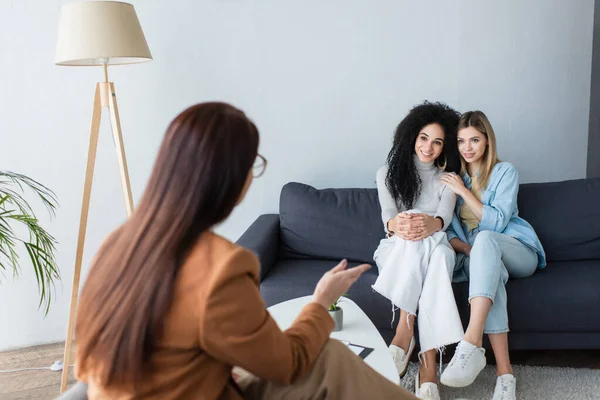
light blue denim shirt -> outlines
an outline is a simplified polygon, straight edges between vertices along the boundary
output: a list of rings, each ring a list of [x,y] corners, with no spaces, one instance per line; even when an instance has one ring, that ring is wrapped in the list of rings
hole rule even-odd
[[[515,238],[536,251],[538,258],[538,267],[543,269],[546,265],[546,257],[541,243],[532,226],[526,221],[518,216],[517,196],[519,187],[518,172],[514,165],[508,162],[500,162],[494,166],[486,189],[482,194],[483,213],[479,226],[479,231],[488,230],[505,234]],[[459,196],[451,225],[447,230],[448,241],[456,237],[467,243],[467,227],[460,222],[459,211],[465,200]],[[467,188],[471,189],[471,180],[468,174],[464,175],[463,180]]]

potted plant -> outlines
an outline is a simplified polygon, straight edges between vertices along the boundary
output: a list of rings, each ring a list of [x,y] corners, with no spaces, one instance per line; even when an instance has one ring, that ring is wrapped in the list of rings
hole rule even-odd
[[[59,280],[60,276],[55,256],[57,241],[40,224],[32,208],[23,196],[26,188],[32,191],[41,201],[52,217],[58,204],[56,195],[48,188],[36,181],[26,176],[6,171],[0,171],[0,272],[3,277],[6,271],[11,271],[13,277],[17,277],[21,271],[20,259],[19,254],[27,254],[35,273],[40,297],[38,307],[41,308],[44,304],[45,316],[48,313],[55,281]]]
[[[342,330],[343,326],[343,309],[340,307],[338,305],[341,300],[343,296],[347,296],[347,293],[341,296],[329,306],[328,311],[333,320],[335,324],[334,331],[338,331]]]

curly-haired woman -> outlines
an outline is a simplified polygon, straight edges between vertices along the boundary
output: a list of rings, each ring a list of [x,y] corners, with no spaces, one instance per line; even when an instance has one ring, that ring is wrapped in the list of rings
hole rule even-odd
[[[426,102],[413,108],[397,127],[392,148],[388,156],[386,165],[377,171],[377,186],[383,221],[387,235],[380,243],[374,255],[374,259],[379,269],[379,276],[372,288],[391,301],[393,311],[396,307],[400,309],[400,317],[396,332],[389,349],[400,375],[404,375],[415,346],[413,329],[414,321],[418,309],[418,319],[421,362],[415,388],[417,397],[424,399],[439,399],[436,370],[436,350],[462,339],[463,331],[452,290],[451,282],[455,261],[455,254],[446,237],[445,230],[451,223],[457,195],[439,181],[443,171],[460,172],[460,164],[456,135],[459,113],[444,104]]]

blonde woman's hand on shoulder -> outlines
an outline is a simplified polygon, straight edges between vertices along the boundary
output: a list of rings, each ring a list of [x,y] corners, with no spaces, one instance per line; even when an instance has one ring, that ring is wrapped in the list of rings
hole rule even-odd
[[[440,178],[440,182],[445,185],[456,194],[462,197],[466,188],[466,187],[461,177],[454,173],[443,173]]]

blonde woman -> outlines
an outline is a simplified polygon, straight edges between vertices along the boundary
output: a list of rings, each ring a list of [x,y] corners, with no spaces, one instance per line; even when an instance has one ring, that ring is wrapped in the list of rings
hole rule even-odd
[[[496,140],[491,124],[482,111],[472,111],[461,115],[458,127],[458,146],[462,162],[461,177],[454,174],[443,174],[441,181],[459,196],[453,221],[447,232],[450,243],[457,253],[456,277],[469,280],[469,300],[471,308],[469,324],[462,341],[458,344],[455,354],[440,379],[442,384],[453,387],[461,387],[471,385],[486,364],[485,351],[482,347],[483,333],[488,335],[497,363],[497,379],[493,399],[516,399],[516,384],[509,358],[507,333],[509,329],[507,307],[507,296],[505,285],[509,278],[525,278],[546,265],[544,250],[532,226],[518,216],[517,199],[519,184],[517,170],[513,164],[499,161],[496,150]]]

